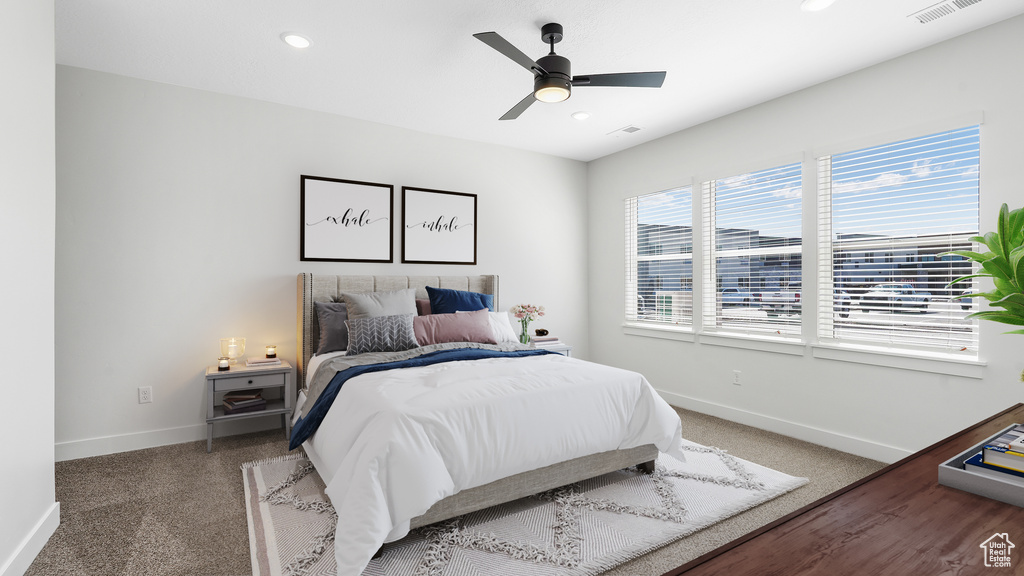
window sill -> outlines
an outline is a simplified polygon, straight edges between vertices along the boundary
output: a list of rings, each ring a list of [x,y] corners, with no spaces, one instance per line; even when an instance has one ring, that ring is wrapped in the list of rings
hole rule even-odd
[[[664,325],[628,322],[623,324],[623,333],[628,335],[691,342],[695,342],[695,335],[691,328],[672,325]]]
[[[741,334],[715,333],[716,334],[704,333],[700,335],[700,343],[704,344],[737,348],[800,356],[804,356],[806,344],[798,339],[794,338],[782,338],[767,336],[756,336]]]
[[[816,358],[864,364],[916,371],[920,371],[976,379],[982,379],[987,362],[937,352],[933,353],[903,350],[898,352],[874,347],[845,344],[819,344],[812,346],[812,355]]]

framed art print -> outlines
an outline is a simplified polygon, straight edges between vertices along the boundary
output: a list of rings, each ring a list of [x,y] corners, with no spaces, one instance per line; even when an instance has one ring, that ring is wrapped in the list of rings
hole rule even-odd
[[[407,187],[402,187],[402,263],[460,264],[475,265],[477,258],[477,196],[472,194]]]
[[[393,262],[393,237],[391,220],[394,209],[394,188],[390,185],[301,175],[301,208],[300,257],[301,261]]]

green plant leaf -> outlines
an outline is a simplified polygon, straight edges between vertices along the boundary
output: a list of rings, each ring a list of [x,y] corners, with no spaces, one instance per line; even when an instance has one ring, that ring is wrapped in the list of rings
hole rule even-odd
[[[978,274],[974,274],[958,278],[948,283],[945,287],[950,287],[960,282],[971,279],[976,278],[991,278],[992,276],[991,274],[982,273]]]
[[[1003,297],[996,293],[991,293],[977,292],[975,293],[967,293],[957,296],[951,297],[951,300],[956,300],[974,298],[984,298],[992,302],[999,300]]]
[[[1010,269],[1013,273],[1013,277],[1015,284],[1019,287],[1024,286],[1024,250],[1014,249],[1011,253],[1010,262]]]
[[[1024,207],[1010,211],[1005,202],[1000,208],[995,232],[989,232],[981,236],[970,237],[970,241],[983,244],[991,251],[987,253],[980,253],[968,251],[955,251],[944,254],[955,254],[981,263],[981,271],[976,274],[956,279],[946,286],[952,286],[960,282],[979,277],[991,277],[995,287],[993,291],[961,295],[950,300],[958,300],[970,297],[986,298],[991,304],[1004,310],[987,310],[970,314],[967,318],[976,318],[1024,327]],[[1024,330],[1013,330],[1009,334],[1024,334]]]
[[[986,272],[992,275],[992,277],[998,280],[1003,280],[1007,282],[1012,282],[1013,274],[1006,259],[1001,255],[993,258],[982,263],[982,269]]]
[[[993,277],[993,282],[995,286],[996,290],[1004,295],[1020,291],[1018,287],[1011,282],[1002,279],[998,277]]]
[[[1000,300],[1004,295],[997,292],[980,292],[976,294],[979,297],[984,298],[992,302]]]
[[[1024,306],[1007,300],[1003,299],[997,300],[991,303],[992,306],[997,306],[1003,308],[1007,312],[1020,317],[1024,319]]]
[[[1010,244],[1020,247],[1024,242],[1024,209],[1016,209],[1010,213],[1010,231],[1011,233]]]
[[[1011,312],[995,311],[981,311],[968,316],[1007,324],[1018,325],[1024,326],[1024,315],[1015,314]]]
[[[982,253],[965,250],[957,250],[955,251],[950,251],[939,254],[940,259],[942,257],[953,255],[961,256],[980,263],[995,257],[995,253],[989,252]]]
[[[1024,334],[1024,330],[1014,330],[1012,331],[1004,332],[1004,334]],[[1024,381],[1024,379],[1021,380]]]
[[[1001,251],[999,252],[1008,260],[1011,249],[1009,243],[1011,234],[1010,227],[1010,218],[1008,205],[1004,202],[1000,208],[997,224],[997,233],[999,238]]]
[[[1006,254],[1003,250],[1003,243],[998,233],[990,232],[985,234],[982,240],[987,247],[998,256],[1002,256],[1005,260]]]
[[[1005,296],[999,300],[993,303],[999,305],[1003,305],[1003,303],[1010,303],[1018,305],[1024,307],[1024,294],[1018,293],[1012,293]]]

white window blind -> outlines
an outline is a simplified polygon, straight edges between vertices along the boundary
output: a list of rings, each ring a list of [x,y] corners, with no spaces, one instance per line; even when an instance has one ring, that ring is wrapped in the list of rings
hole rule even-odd
[[[758,334],[799,335],[801,325],[801,163],[787,165],[703,183],[702,209],[705,253],[703,275],[704,329]]]
[[[978,125],[894,143],[818,158],[819,288],[818,326],[820,338],[876,344],[911,349],[939,349],[976,354],[978,342],[977,323],[965,317],[978,308],[978,302],[950,300],[970,287],[963,284],[948,288],[949,281],[972,272],[971,262],[958,256],[942,256],[947,251],[973,248],[969,238],[978,234],[978,215],[980,132]]]
[[[626,199],[626,296],[625,309],[626,321],[692,326],[693,311],[692,228],[692,199],[691,186]]]

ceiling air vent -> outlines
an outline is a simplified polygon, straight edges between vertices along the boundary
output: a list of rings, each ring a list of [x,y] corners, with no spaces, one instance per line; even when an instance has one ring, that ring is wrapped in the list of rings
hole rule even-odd
[[[909,17],[916,19],[918,22],[924,24],[932,22],[938,19],[952,14],[958,11],[980,2],[982,0],[944,0],[944,1],[933,5],[910,15]]]
[[[628,134],[632,134],[642,129],[638,127],[633,125],[627,125],[629,126],[614,130],[606,135],[615,136],[619,135],[623,133]]]

